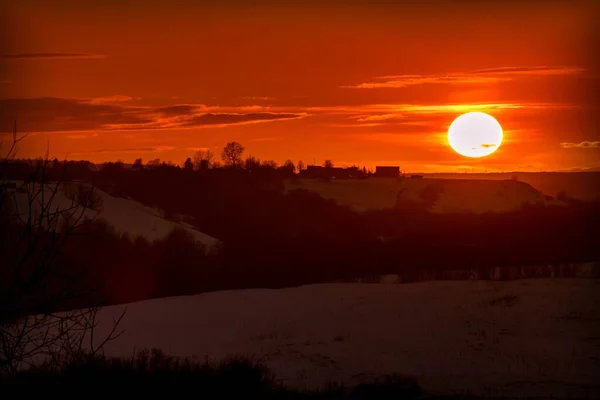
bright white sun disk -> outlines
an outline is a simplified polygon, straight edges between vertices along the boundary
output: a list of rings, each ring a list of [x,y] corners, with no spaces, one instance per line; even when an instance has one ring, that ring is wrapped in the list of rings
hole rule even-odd
[[[502,128],[498,121],[492,116],[482,112],[470,112],[461,115],[454,120],[450,126],[448,132],[448,141],[450,145],[457,153],[467,157],[482,157],[490,155],[498,149],[503,139],[503,133]]]

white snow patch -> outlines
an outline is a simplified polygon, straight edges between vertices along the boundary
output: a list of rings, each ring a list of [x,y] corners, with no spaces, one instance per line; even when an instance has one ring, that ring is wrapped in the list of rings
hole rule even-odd
[[[126,333],[105,348],[107,355],[131,356],[133,349],[157,347],[174,356],[194,356],[218,359],[230,354],[259,355],[288,386],[317,388],[332,380],[352,384],[370,376],[393,373],[415,376],[426,390],[436,393],[468,392],[493,396],[577,396],[600,397],[600,386],[596,379],[600,374],[600,279],[537,279],[504,282],[478,281],[438,281],[399,285],[365,284],[324,284],[277,290],[248,290],[215,292],[193,296],[158,299],[104,308],[100,315],[99,338],[111,327],[111,321],[127,308],[123,323]]]
[[[98,211],[87,208],[84,212],[81,207],[75,216],[79,216],[83,212],[85,217],[93,218],[94,217],[104,219],[120,233],[127,233],[133,238],[140,236],[146,238],[151,241],[163,238],[176,228],[182,228],[193,234],[194,238],[205,245],[210,249],[218,244],[219,240],[197,230],[191,225],[168,220],[160,216],[156,210],[130,199],[114,197],[94,187],[93,192],[102,197],[102,208]],[[28,194],[20,191],[11,191],[9,195],[13,200],[12,204],[21,218],[26,218],[29,211]],[[74,206],[73,201],[67,197],[61,187],[53,199],[49,210],[59,209],[63,210]],[[43,203],[41,195],[36,198],[35,207],[33,214],[39,215],[41,204],[48,204],[55,184],[50,184],[45,188]],[[21,187],[22,182],[18,182],[16,186]]]

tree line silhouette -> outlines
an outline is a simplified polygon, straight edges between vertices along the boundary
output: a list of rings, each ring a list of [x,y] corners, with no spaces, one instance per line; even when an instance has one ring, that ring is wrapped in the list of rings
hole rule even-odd
[[[144,164],[140,158],[130,168],[121,163],[107,163],[95,169],[90,162],[50,162],[46,173],[49,180],[77,181],[88,182],[114,196],[126,197],[163,210],[167,219],[183,214],[187,221],[203,232],[221,240],[225,245],[215,254],[209,254],[185,230],[176,230],[166,237],[153,242],[120,234],[102,220],[90,222],[78,228],[88,234],[74,236],[59,254],[59,261],[67,268],[85,267],[87,271],[83,280],[94,292],[86,299],[100,304],[119,303],[154,297],[198,293],[203,291],[255,287],[283,287],[302,284],[353,279],[384,274],[400,274],[407,280],[418,280],[423,273],[432,271],[439,277],[452,270],[477,269],[484,278],[493,267],[539,265],[600,261],[600,207],[594,202],[569,202],[568,206],[527,205],[514,212],[477,214],[467,213],[435,214],[428,210],[435,198],[423,205],[400,203],[389,209],[358,212],[303,189],[283,190],[285,179],[298,179],[292,161],[280,167],[271,162],[262,162],[252,157],[242,158],[243,146],[230,142],[223,151],[221,164],[216,163],[214,154],[204,150],[187,159],[182,166],[155,161]],[[15,160],[7,170],[5,179],[31,179],[36,161]]]

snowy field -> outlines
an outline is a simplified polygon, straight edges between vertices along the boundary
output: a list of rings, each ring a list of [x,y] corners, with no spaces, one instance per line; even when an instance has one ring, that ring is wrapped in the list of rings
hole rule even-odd
[[[101,197],[101,206],[99,211],[89,209],[76,212],[77,217],[84,211],[84,217],[104,219],[120,233],[127,233],[133,238],[140,236],[152,241],[164,237],[177,227],[182,228],[192,233],[196,240],[204,244],[209,248],[214,246],[220,241],[197,230],[191,225],[168,220],[160,216],[156,210],[130,199],[114,197],[94,187],[92,192]],[[51,196],[54,186],[48,185],[44,192],[44,201],[40,193],[34,200],[35,213],[39,214],[40,204],[46,204],[51,200],[50,211],[57,209],[66,210],[73,206],[73,201],[67,196],[62,188],[57,192],[55,198]],[[9,195],[14,209],[22,218],[27,219],[29,205],[27,193],[12,191]],[[19,188],[23,182],[16,182]]]
[[[416,377],[425,390],[443,393],[465,392],[495,396],[567,396],[600,397],[600,326],[600,279],[537,279],[503,282],[481,281],[437,281],[402,285],[380,284],[323,284],[276,290],[248,290],[215,292],[193,296],[159,299],[102,309],[98,337],[110,327],[113,318],[128,308],[124,321],[125,334],[106,346],[106,355],[131,356],[136,349],[157,347],[174,356],[192,356],[217,360],[232,353],[262,357],[282,382],[288,386],[318,388],[330,381],[353,383],[386,373],[397,373]]]

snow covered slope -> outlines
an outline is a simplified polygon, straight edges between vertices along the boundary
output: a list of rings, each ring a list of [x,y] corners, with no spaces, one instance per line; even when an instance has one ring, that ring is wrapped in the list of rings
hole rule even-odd
[[[192,233],[197,240],[210,248],[216,245],[220,241],[199,231],[190,225],[168,220],[157,214],[157,211],[131,199],[113,197],[97,188],[93,188],[93,192],[101,198],[101,206],[98,211],[90,209],[84,210],[84,216],[104,219],[118,231],[122,233],[127,233],[132,237],[142,236],[150,240],[155,240],[164,237],[176,228],[182,228]],[[13,190],[11,198],[14,209],[20,214],[22,218],[26,218],[28,211],[28,193]],[[50,205],[50,211],[58,208],[64,210],[74,206],[73,200],[65,194],[64,186],[57,191]],[[33,203],[35,208],[34,213],[39,214],[41,204],[47,204],[50,200],[54,186],[50,185],[44,189],[44,201],[39,193]],[[17,187],[21,187],[22,183],[17,183]],[[75,214],[79,216],[83,209]]]
[[[433,178],[419,179],[404,178],[400,179],[380,178],[374,177],[367,179],[357,179],[335,180],[328,182],[310,179],[299,179],[286,185],[286,190],[303,189],[315,192],[327,199],[331,199],[342,205],[347,205],[359,211],[394,207],[400,201],[412,201],[421,202],[425,197],[434,196],[432,211],[439,212],[469,211],[478,213],[487,211],[502,212],[515,210],[528,203],[547,203],[545,196],[527,183],[509,180],[494,180],[438,179]]]
[[[216,292],[193,296],[159,299],[102,309],[98,338],[109,329],[114,318],[126,307],[127,311],[123,324],[125,334],[105,347],[108,355],[130,356],[135,349],[158,347],[173,355],[217,359],[233,353],[262,356],[285,385],[301,387],[319,387],[332,380],[353,383],[369,377],[387,373],[398,373],[417,377],[426,390],[445,393],[468,391],[493,396],[577,396],[600,397],[600,383],[596,379],[600,372],[600,279],[537,279],[502,282],[478,281],[439,281],[399,285],[365,284],[324,284],[277,290],[249,290]]]

